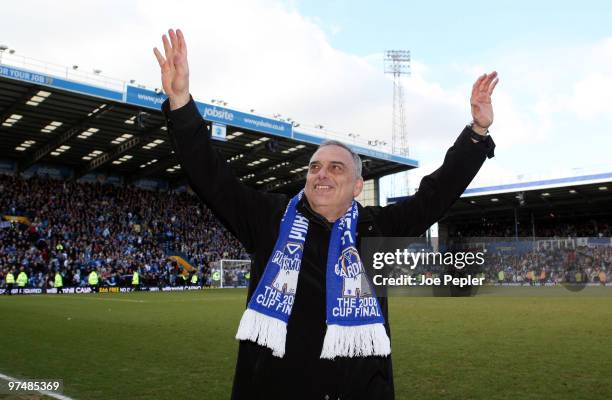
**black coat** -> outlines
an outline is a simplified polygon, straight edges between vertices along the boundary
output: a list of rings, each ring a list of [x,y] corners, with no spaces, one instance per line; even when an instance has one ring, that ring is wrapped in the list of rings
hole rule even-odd
[[[368,399],[394,399],[394,391],[391,357],[338,358],[334,361],[319,359],[326,330],[326,274],[325,270],[331,224],[308,207],[307,202],[302,201],[297,206],[299,211],[310,220],[293,308],[287,327],[286,352],[283,358],[274,357],[269,349],[247,341],[240,341],[232,394],[232,399]],[[277,238],[280,220],[289,200],[287,196],[261,192],[240,183],[234,176],[227,163],[211,145],[210,126],[201,117],[193,101],[176,111],[169,111],[167,100],[163,107],[167,120],[171,143],[193,190],[218,218],[240,241],[252,256],[251,275],[247,302],[257,286]],[[445,212],[460,196],[476,174],[494,145],[491,140],[474,144],[470,137],[470,130],[466,127],[446,155],[442,167],[422,179],[417,193],[404,201],[384,207],[359,207],[358,236],[419,236],[432,224],[439,220]],[[387,298],[379,298],[387,329],[390,337]]]

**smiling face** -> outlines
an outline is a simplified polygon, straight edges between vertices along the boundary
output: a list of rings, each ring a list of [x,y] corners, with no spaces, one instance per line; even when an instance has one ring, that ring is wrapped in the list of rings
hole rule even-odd
[[[359,195],[363,187],[363,179],[357,176],[355,163],[349,151],[337,145],[325,145],[317,150],[311,158],[306,179],[305,192],[306,197],[312,209],[319,214],[325,217],[328,221],[333,222],[345,213],[354,198]]]

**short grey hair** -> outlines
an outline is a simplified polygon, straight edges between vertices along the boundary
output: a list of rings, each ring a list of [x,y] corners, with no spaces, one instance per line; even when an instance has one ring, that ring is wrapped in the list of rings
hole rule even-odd
[[[362,161],[359,155],[355,152],[347,145],[339,141],[335,140],[326,140],[318,146],[318,150],[319,149],[326,146],[332,146],[330,145],[338,146],[348,151],[352,158],[354,163],[356,174],[356,178],[362,178]]]

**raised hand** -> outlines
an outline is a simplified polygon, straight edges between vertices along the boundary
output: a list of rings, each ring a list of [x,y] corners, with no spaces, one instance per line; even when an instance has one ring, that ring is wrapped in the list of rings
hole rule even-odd
[[[183,34],[179,28],[176,32],[171,29],[168,32],[169,40],[166,35],[162,35],[165,57],[161,55],[160,51],[156,48],[153,49],[161,70],[162,87],[164,91],[169,98],[170,105],[170,109],[174,110],[183,106],[188,103],[190,99],[189,90],[189,71],[187,57],[187,46]]]
[[[477,79],[473,86],[470,102],[471,106],[471,111],[474,123],[473,129],[480,134],[485,134],[490,125],[493,123],[494,115],[491,100],[492,93],[499,80],[497,76],[497,72],[494,71],[489,74],[484,74]]]

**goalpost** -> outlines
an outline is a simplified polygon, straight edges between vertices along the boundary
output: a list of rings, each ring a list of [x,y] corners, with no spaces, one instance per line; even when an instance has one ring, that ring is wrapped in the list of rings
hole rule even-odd
[[[250,272],[251,260],[243,260],[221,259],[221,260],[210,263],[211,266],[210,275],[212,287],[223,288],[231,287],[236,288],[243,288],[248,287],[250,276]]]

